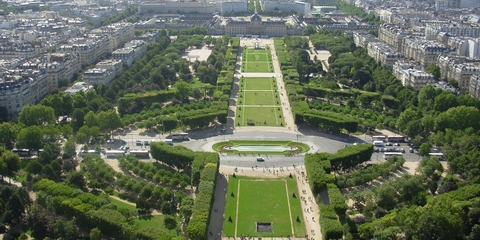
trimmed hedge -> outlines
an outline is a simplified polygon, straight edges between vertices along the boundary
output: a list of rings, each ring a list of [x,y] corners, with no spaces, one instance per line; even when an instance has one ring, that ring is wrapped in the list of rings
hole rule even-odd
[[[357,144],[359,145],[354,145],[341,149],[335,154],[331,155],[329,159],[333,170],[336,171],[349,169],[370,160],[374,150],[373,144]]]
[[[181,169],[186,169],[190,167],[195,157],[195,152],[183,146],[176,146],[172,147],[164,142],[152,142],[150,146],[150,151],[153,158],[166,164],[170,166],[173,166],[180,170]]]
[[[322,204],[319,204],[320,212],[320,221],[319,221],[321,228],[323,239],[327,240],[334,239],[342,239],[343,237],[343,228],[336,215],[333,207],[331,206],[326,205]]]
[[[306,154],[304,162],[305,162],[305,167],[307,174],[309,184],[312,191],[315,195],[319,194],[322,190],[326,188],[327,184],[332,183],[336,180],[333,174],[329,174],[330,162],[325,158],[325,154]]]
[[[208,227],[210,219],[211,208],[213,204],[216,179],[218,175],[219,163],[219,155],[216,153],[197,153],[197,156],[192,164],[192,182],[200,180],[197,191],[199,192],[197,193],[191,219],[187,227],[187,234],[190,240],[204,240],[208,239]]]
[[[337,215],[342,216],[344,216],[348,207],[342,194],[339,188],[334,184],[328,184],[327,187],[330,204],[334,209]]]

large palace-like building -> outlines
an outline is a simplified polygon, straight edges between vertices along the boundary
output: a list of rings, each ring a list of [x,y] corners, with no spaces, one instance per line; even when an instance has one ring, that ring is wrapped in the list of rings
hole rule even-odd
[[[225,34],[229,34],[231,36],[254,35],[265,36],[282,37],[286,35],[301,35],[304,27],[298,26],[287,26],[285,22],[281,21],[262,21],[262,18],[257,12],[250,17],[250,21],[229,19],[225,26]]]

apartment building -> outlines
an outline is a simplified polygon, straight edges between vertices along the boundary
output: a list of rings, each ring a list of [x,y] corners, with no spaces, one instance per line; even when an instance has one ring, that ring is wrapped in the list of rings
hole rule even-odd
[[[128,41],[125,45],[125,48],[132,48],[134,52],[134,61],[138,60],[142,58],[146,52],[147,48],[147,45],[145,41],[139,40],[133,40],[129,42]]]
[[[38,103],[50,90],[47,75],[44,70],[32,69],[19,69],[15,70],[11,70],[0,73],[0,105],[6,108],[10,118],[17,115],[22,109],[26,105]]]
[[[98,28],[91,31],[91,34],[100,35],[98,36],[108,35],[110,38],[111,43],[110,48],[110,52],[111,52],[116,49],[124,46],[124,44],[130,41],[134,38],[134,30],[135,32],[134,25],[131,23],[127,23],[121,22],[123,23],[116,23],[108,25],[104,27]]]
[[[394,64],[396,61],[405,59],[405,56],[401,53],[392,50],[389,46],[384,43],[380,42],[369,42],[367,45],[367,51],[368,55],[375,59],[378,62],[382,65],[388,68],[392,68]]]
[[[452,78],[454,77],[453,73],[453,69],[455,65],[465,62],[466,62],[467,58],[468,57],[455,55],[445,54],[440,54],[437,59],[437,64],[440,68],[441,75],[441,79],[445,79]]]
[[[115,77],[115,73],[112,71],[106,69],[98,68],[92,68],[94,69],[89,69],[83,73],[82,79],[86,84],[91,85],[97,86],[103,84],[107,86],[108,86]]]
[[[435,36],[439,34],[440,32],[444,32],[449,34],[453,36],[464,37],[469,37],[476,38],[480,36],[480,29],[468,26],[465,26],[457,24],[426,24],[425,29],[425,36],[429,37],[430,36]]]
[[[403,52],[402,46],[404,38],[410,35],[410,31],[404,28],[397,25],[389,24],[383,24],[378,30],[378,36],[379,40],[383,42],[392,47],[395,51],[399,52]]]
[[[469,94],[474,97],[480,99],[480,73],[478,74],[476,74],[472,75],[470,79]]]
[[[105,69],[109,71],[113,72],[114,76],[120,76],[123,72],[124,71],[123,66],[123,61],[119,60],[111,59],[106,59],[108,60],[104,60],[97,63],[95,67],[101,69]]]
[[[410,58],[418,62],[425,68],[431,64],[436,64],[438,56],[443,53],[448,53],[452,51],[451,47],[446,46],[435,41],[429,41],[423,40],[419,38],[408,38],[403,41],[402,48],[406,58]]]
[[[54,89],[58,87],[58,83],[60,79],[66,78],[70,80],[74,75],[74,74],[79,72],[81,68],[80,58],[78,53],[54,53],[46,55],[46,60],[38,65],[38,68],[43,68],[46,70],[50,89]]]
[[[409,85],[413,87],[415,91],[420,91],[425,85],[429,84],[433,84],[436,82],[434,76],[431,74],[421,70],[415,69],[405,69],[407,70],[403,70],[403,78],[401,78],[401,83],[405,86]]]
[[[392,73],[395,77],[403,82],[405,71],[406,70],[411,69],[419,71],[423,70],[421,69],[423,68],[414,61],[412,61],[404,59],[405,60],[400,60],[395,62],[392,69]]]
[[[472,75],[476,74],[476,75],[480,74],[480,63],[474,63],[466,63],[458,64],[454,65],[452,73],[453,73],[453,78],[458,81],[459,88],[461,93],[464,94],[469,93],[470,83],[470,82]]]
[[[78,38],[72,39],[70,44],[62,45],[58,48],[58,52],[65,53],[79,53],[81,65],[89,65],[93,64],[103,57],[111,53],[111,44],[110,37],[107,35],[97,36],[99,35],[89,35],[89,38]]]
[[[367,48],[368,43],[373,42],[371,43],[378,42],[379,42],[379,39],[372,35],[365,32],[354,32],[353,35],[353,39],[357,47]]]
[[[134,49],[130,48],[126,47],[128,48],[124,48],[118,49],[112,52],[112,59],[117,60],[121,60],[127,67],[131,67],[134,61]]]
[[[4,42],[6,43],[0,44],[0,58],[8,59],[13,58],[19,58],[30,59],[38,56],[38,54],[34,45],[27,43],[26,43]]]

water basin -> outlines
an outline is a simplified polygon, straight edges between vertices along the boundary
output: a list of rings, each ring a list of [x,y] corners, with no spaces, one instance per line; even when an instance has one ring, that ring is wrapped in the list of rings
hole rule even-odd
[[[239,145],[237,146],[225,147],[225,150],[235,150],[241,152],[275,152],[294,151],[298,149],[296,147],[292,147],[279,145]]]

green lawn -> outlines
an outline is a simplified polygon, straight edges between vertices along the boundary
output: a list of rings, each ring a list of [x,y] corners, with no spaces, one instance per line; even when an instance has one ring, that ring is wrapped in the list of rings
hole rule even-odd
[[[253,122],[255,125],[268,126],[284,126],[284,123],[280,97],[278,92],[276,92],[277,87],[275,78],[242,78],[240,85],[241,90],[238,94],[238,99],[236,115],[236,126],[247,126],[249,122]],[[250,106],[255,105],[257,106]]]
[[[261,50],[255,49],[251,49],[245,48],[243,54],[242,67],[242,71],[245,72],[273,72],[273,65],[270,50],[266,49],[259,49]]]
[[[110,202],[111,202],[117,206],[117,207],[124,208],[130,210],[137,210],[136,206],[128,204],[113,198],[109,197]]]
[[[243,101],[239,104],[250,105],[279,105],[280,107],[280,100],[278,97],[278,93],[277,93],[270,91],[250,91],[246,92],[243,92],[239,93],[239,100]]]
[[[296,222],[296,216],[302,219],[299,197],[294,178],[290,179],[281,178],[277,179],[255,179],[238,176],[236,178],[230,177],[227,202],[225,214],[224,233],[227,236],[235,236],[235,228],[237,228],[236,236],[245,235],[250,236],[261,237],[298,236],[304,236],[305,232],[303,222]],[[260,232],[256,232],[256,222],[271,222],[273,232],[269,233]],[[292,221],[293,225],[294,233],[292,233]],[[296,198],[293,197],[293,192],[295,192]],[[234,196],[230,195],[233,191]],[[231,218],[232,221],[227,221]]]
[[[283,114],[280,107],[247,107],[243,106],[241,107],[237,107],[236,117],[237,125],[240,124],[240,126],[245,126],[249,125],[249,121],[254,123],[254,125],[259,126],[285,126],[284,119],[282,114]]]
[[[245,91],[252,90],[275,90],[277,89],[276,82],[275,78],[254,78],[251,77],[247,78],[242,78],[240,82],[240,86],[241,90]]]
[[[165,216],[163,215],[157,215],[153,216],[149,215],[150,216],[143,216],[135,219],[135,223],[138,225],[139,229],[148,228],[154,228],[169,231],[173,234],[177,235],[177,233],[175,229],[168,230],[165,226],[165,221],[164,223]],[[175,217],[176,225],[179,226],[180,222],[180,220],[178,216]]]

